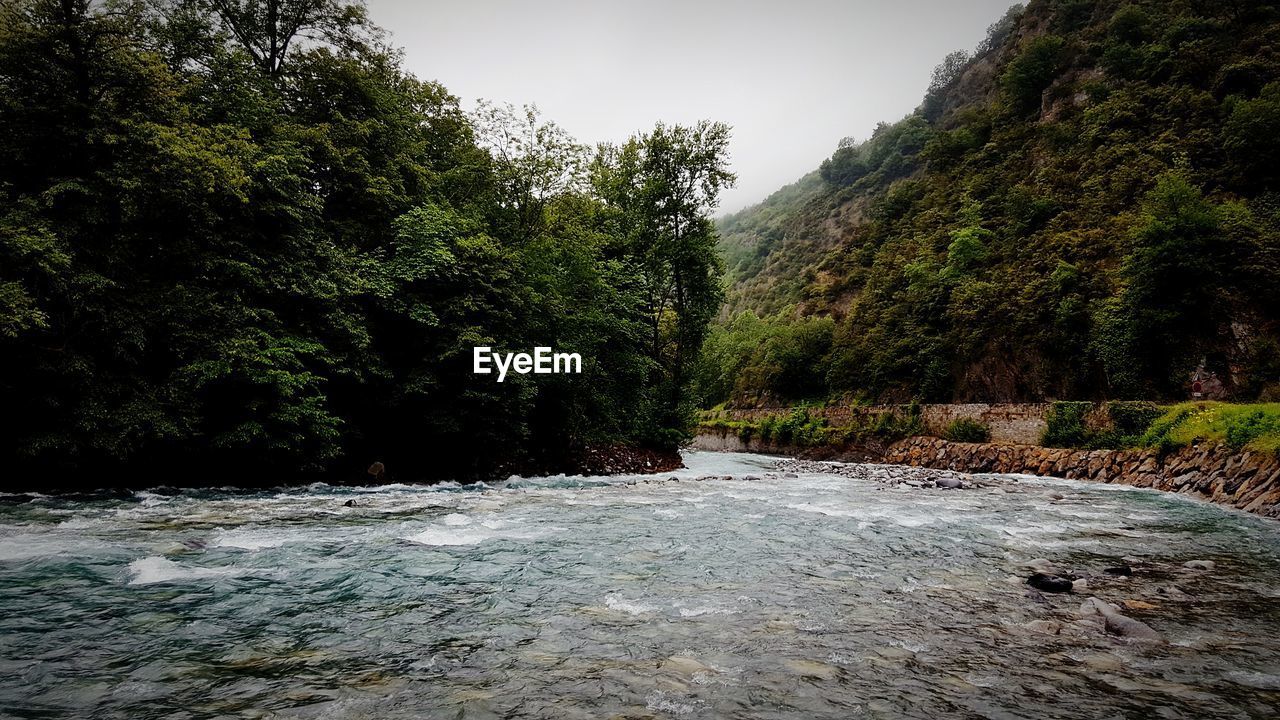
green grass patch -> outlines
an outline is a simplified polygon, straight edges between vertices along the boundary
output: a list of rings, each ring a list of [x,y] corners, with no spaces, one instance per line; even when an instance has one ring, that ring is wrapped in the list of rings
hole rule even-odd
[[[1198,441],[1220,443],[1237,450],[1245,449],[1276,454],[1280,454],[1280,403],[1246,404],[1235,404],[1216,402],[1192,402],[1173,406],[1153,422],[1141,439],[1141,445],[1159,448],[1166,451],[1188,446]]]

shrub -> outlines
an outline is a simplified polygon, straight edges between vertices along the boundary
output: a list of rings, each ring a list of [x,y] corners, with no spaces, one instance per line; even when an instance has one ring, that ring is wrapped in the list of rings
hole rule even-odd
[[[1133,401],[1112,401],[1107,404],[1107,409],[1114,432],[1123,437],[1132,437],[1136,440],[1145,434],[1154,421],[1163,414],[1162,409],[1153,402]]]
[[[955,442],[978,443],[984,443],[990,441],[990,431],[988,427],[980,422],[969,418],[961,418],[949,423],[942,436],[947,440]]]
[[[1066,43],[1063,38],[1053,35],[1043,35],[1030,41],[1022,52],[1010,62],[1001,78],[1001,84],[1015,110],[1024,111],[1039,107],[1042,92],[1046,89],[1057,75]]]
[[[1084,423],[1085,415],[1092,409],[1093,404],[1089,402],[1076,402],[1061,401],[1053,403],[1046,418],[1047,426],[1040,443],[1047,447],[1079,447],[1084,445],[1087,439]]]

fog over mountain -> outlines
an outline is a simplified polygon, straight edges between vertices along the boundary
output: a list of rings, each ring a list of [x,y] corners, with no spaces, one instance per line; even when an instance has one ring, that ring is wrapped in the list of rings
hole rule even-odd
[[[729,123],[734,129],[732,155],[739,186],[725,194],[721,209],[729,212],[759,201],[781,185],[794,180],[828,157],[842,136],[868,137],[878,122],[897,120],[917,106],[933,69],[950,50],[971,49],[1012,2],[1008,0],[908,0],[901,2],[801,0],[786,3],[713,0],[633,2],[629,3],[564,0],[530,3],[517,0],[491,0],[424,3],[402,0],[368,0],[371,19],[391,31],[393,43],[405,49],[406,68],[422,78],[439,80],[471,108],[477,98],[517,104],[533,103],[583,142],[617,141],[657,120],[688,123],[704,117]]]

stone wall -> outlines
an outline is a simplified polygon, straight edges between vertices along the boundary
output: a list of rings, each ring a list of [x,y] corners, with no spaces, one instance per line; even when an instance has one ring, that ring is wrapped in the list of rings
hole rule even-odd
[[[960,419],[969,419],[982,423],[990,430],[992,443],[1034,444],[1038,442],[1047,426],[1046,417],[1051,407],[1050,403],[1001,403],[997,404],[972,403],[968,404],[928,404],[920,406],[920,417],[926,433],[941,436],[951,423]],[[866,417],[886,413],[906,415],[908,407],[901,405],[866,406],[833,405],[828,407],[808,408],[810,415],[826,419],[830,425],[838,427],[850,425],[855,417]],[[758,421],[769,416],[784,416],[791,412],[791,408],[755,408],[723,411],[726,419],[740,421]]]
[[[1280,518],[1280,458],[1270,454],[1246,451],[1237,452],[1221,446],[1200,445],[1184,448],[1162,456],[1158,451],[1149,449],[1107,450],[1082,450],[995,443],[956,443],[933,437],[912,437],[882,448],[873,446],[801,448],[752,439],[744,443],[733,431],[701,432],[695,439],[692,447],[703,450],[774,453],[802,457],[857,462],[871,461],[974,473],[1016,473],[1128,485],[1190,495],[1268,517]]]
[[[1269,517],[1280,517],[1280,458],[1270,454],[1246,451],[1238,452],[1220,446],[1200,445],[1183,448],[1163,456],[1156,450],[1144,449],[1087,451],[1034,446],[956,443],[929,437],[913,437],[893,445],[884,453],[883,462],[968,472],[1019,473],[1119,484],[1183,493]]]

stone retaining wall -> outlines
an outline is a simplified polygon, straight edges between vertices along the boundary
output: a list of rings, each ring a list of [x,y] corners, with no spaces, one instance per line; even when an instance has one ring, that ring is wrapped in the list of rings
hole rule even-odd
[[[1184,448],[1162,456],[1158,451],[1147,449],[1113,450],[1076,450],[1029,445],[957,443],[933,437],[912,437],[884,448],[802,448],[752,440],[744,443],[732,432],[699,433],[692,446],[704,450],[765,452],[855,462],[872,461],[975,473],[1016,473],[1120,484],[1183,493],[1264,516],[1280,518],[1280,458],[1270,454],[1245,451],[1237,452],[1221,446],[1200,445]]]
[[[1035,446],[956,443],[929,437],[915,437],[895,443],[884,454],[884,462],[968,472],[1020,473],[1120,484],[1183,493],[1269,517],[1280,517],[1280,459],[1270,454],[1245,451],[1236,452],[1222,446],[1200,445],[1183,448],[1163,456],[1158,451],[1147,449],[1089,451]]]

